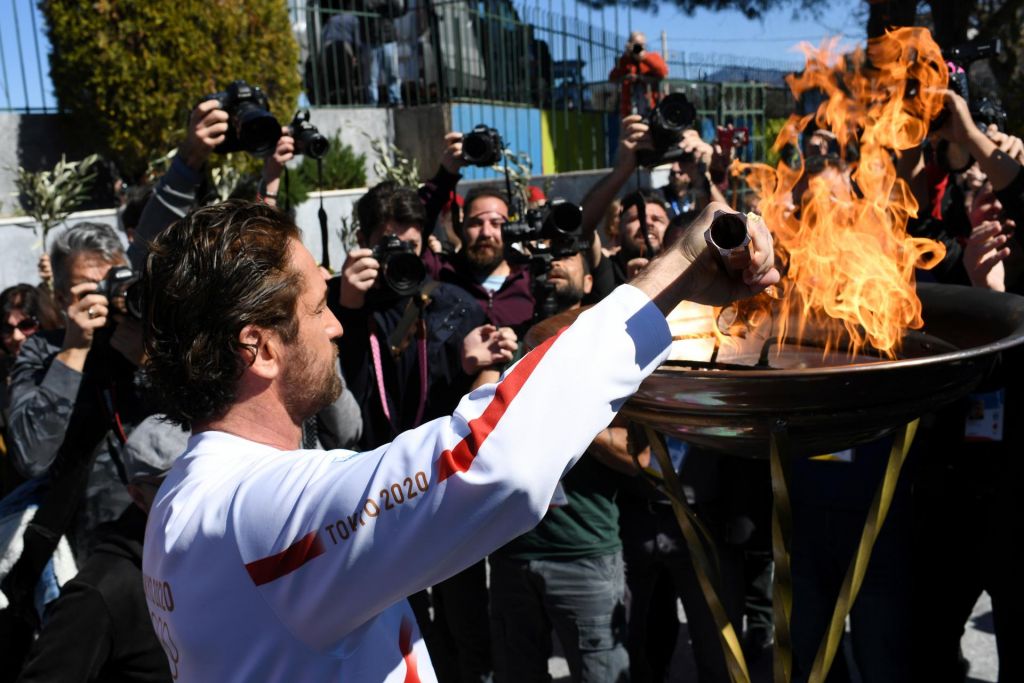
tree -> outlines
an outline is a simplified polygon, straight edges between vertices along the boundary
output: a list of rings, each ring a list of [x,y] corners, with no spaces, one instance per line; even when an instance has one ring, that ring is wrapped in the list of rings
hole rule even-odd
[[[270,98],[272,112],[283,122],[289,121],[299,92],[298,47],[292,34],[286,6],[282,0],[207,0],[203,2],[179,2],[172,0],[43,0],[41,4],[52,48],[50,59],[51,76],[60,106],[72,117],[71,124],[133,180],[143,173],[150,159],[163,155],[180,141],[189,110],[205,95],[224,89],[232,80],[241,79],[261,86]]]

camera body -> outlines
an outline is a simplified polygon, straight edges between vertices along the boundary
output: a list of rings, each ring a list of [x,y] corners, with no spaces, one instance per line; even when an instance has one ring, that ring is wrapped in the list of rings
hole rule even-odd
[[[134,272],[130,266],[124,265],[112,266],[104,279],[98,283],[95,293],[106,297],[110,303],[110,309],[130,316],[138,320],[143,319],[142,300],[141,273]]]
[[[386,235],[382,241],[373,247],[371,256],[381,264],[380,272],[381,282],[394,293],[400,296],[411,295],[419,289],[427,278],[426,268],[422,261],[415,251],[412,243],[403,241],[394,235]]]
[[[638,56],[642,54],[645,48],[644,44],[638,43],[632,45],[632,51],[631,49],[633,55]]]
[[[308,109],[299,109],[288,127],[290,136],[295,140],[295,154],[301,154],[316,159],[322,159],[329,150],[330,144],[327,138],[321,134],[315,125],[309,122],[310,114]]]
[[[464,134],[462,144],[462,155],[465,162],[470,165],[480,167],[489,167],[501,162],[504,146],[501,136],[496,129],[489,127],[484,124],[479,124],[468,133]]]
[[[948,88],[966,101],[973,119],[984,130],[989,123],[995,123],[1001,131],[1005,129],[1006,113],[999,103],[986,97],[982,97],[976,100],[972,98],[967,70],[973,62],[1000,55],[1003,48],[1002,41],[998,38],[987,41],[972,42],[954,46],[942,54],[948,60],[949,70]],[[939,115],[930,123],[929,131],[934,132],[945,124],[950,114],[944,107]]]
[[[506,223],[502,229],[502,239],[505,245],[540,240],[549,240],[549,251],[557,258],[573,255],[580,250],[582,211],[578,205],[561,199],[554,199],[543,207],[526,211],[522,220],[514,223]]]
[[[259,86],[251,86],[245,81],[239,80],[231,83],[226,90],[205,96],[202,101],[216,100],[229,116],[229,126],[224,140],[214,151],[221,154],[240,151],[244,151],[259,157],[265,157],[272,154],[281,135],[281,125],[270,112],[268,98]]]
[[[638,150],[637,157],[639,165],[649,167],[671,162],[692,160],[692,155],[687,155],[678,146],[686,129],[692,126],[696,118],[696,110],[683,93],[672,93],[662,98],[646,120],[654,149],[650,150]]]

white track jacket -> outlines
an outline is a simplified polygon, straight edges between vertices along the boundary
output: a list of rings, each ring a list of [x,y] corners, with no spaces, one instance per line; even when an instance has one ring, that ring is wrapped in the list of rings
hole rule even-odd
[[[480,388],[462,399],[455,413],[399,435],[394,442],[372,451],[282,451],[221,432],[195,434],[160,489],[149,516],[143,559],[145,590],[152,620],[176,680],[192,682],[315,681],[424,683],[437,681],[406,597],[455,574],[540,522],[559,480],[650,372],[666,358],[672,338],[664,317],[641,291],[624,285],[572,325],[516,363],[500,383]]]

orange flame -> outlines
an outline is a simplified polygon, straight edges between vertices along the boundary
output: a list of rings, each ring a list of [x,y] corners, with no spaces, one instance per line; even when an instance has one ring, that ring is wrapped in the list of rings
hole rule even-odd
[[[824,335],[825,350],[845,348],[853,355],[866,346],[894,358],[907,328],[922,328],[921,305],[914,288],[914,268],[932,268],[946,255],[943,244],[907,235],[907,220],[917,215],[918,205],[907,183],[897,175],[893,157],[922,143],[930,122],[941,111],[948,74],[939,49],[927,29],[901,28],[869,42],[868,48],[834,58],[838,40],[825,41],[819,49],[805,43],[806,70],[786,79],[796,98],[815,88],[826,97],[815,114],[791,117],[773,145],[776,152],[797,141],[802,130],[830,130],[843,153],[852,142],[859,150],[859,160],[849,162],[846,169],[828,167],[799,186],[804,175],[803,160],[795,169],[780,161],[778,167],[734,162],[731,172],[744,175],[760,200],[760,212],[775,237],[784,278],[775,331],[781,344],[790,339],[802,340],[811,328]],[[750,304],[736,317],[750,319]],[[768,306],[767,299],[761,296],[752,306]]]

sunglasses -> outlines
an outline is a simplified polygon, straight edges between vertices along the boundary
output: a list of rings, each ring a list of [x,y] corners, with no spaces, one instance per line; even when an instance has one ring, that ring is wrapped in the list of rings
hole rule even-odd
[[[5,336],[11,336],[16,329],[25,334],[30,334],[35,332],[39,326],[39,321],[32,317],[26,317],[13,326],[5,323],[0,326],[0,335]]]

